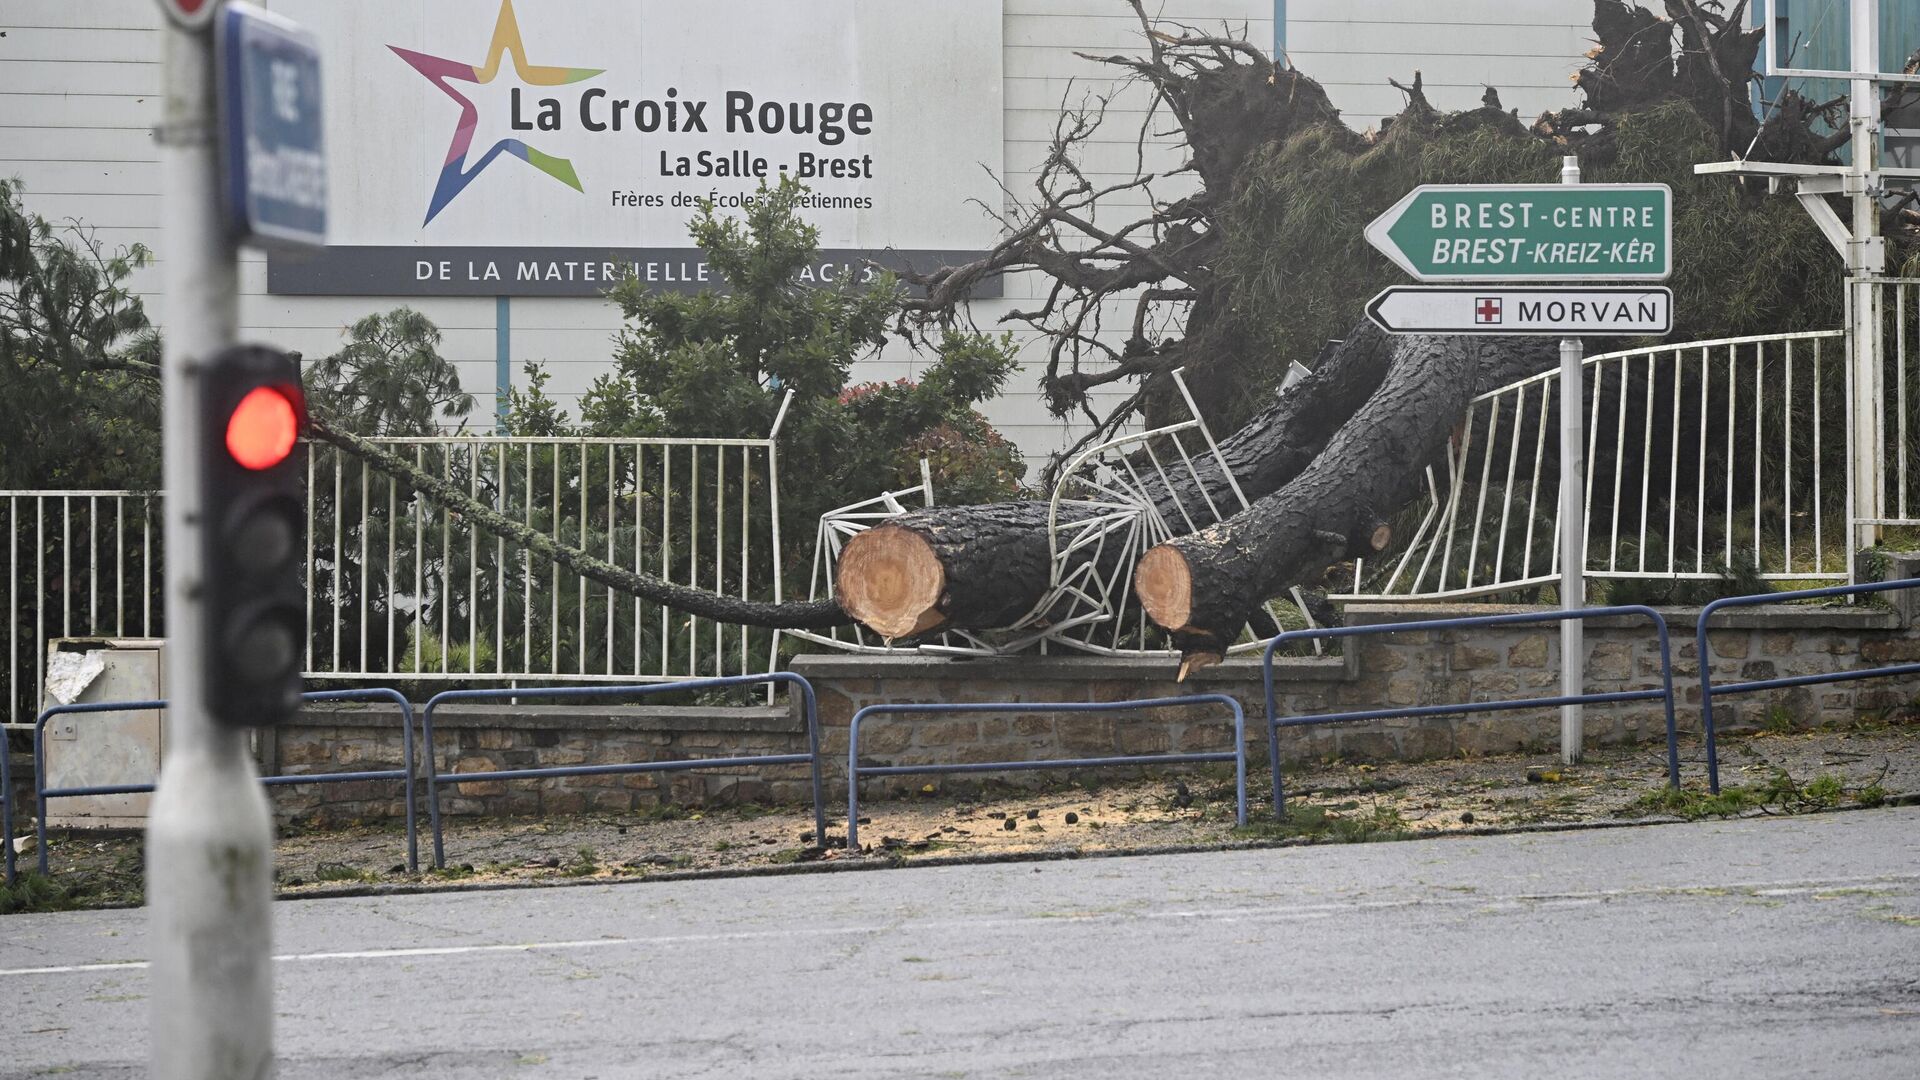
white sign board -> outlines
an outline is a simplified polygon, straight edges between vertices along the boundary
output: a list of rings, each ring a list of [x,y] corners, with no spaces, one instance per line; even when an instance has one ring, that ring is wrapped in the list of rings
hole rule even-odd
[[[1665,287],[1396,286],[1385,290],[1368,302],[1367,314],[1375,323],[1391,333],[1450,334],[1505,334],[1574,337],[1601,336],[1658,336],[1670,333],[1672,322],[1672,293]]]
[[[381,295],[593,295],[627,271],[668,288],[709,287],[714,277],[688,239],[686,225],[703,199],[736,216],[765,184],[790,175],[811,187],[805,218],[819,229],[823,277],[859,272],[859,260],[891,249],[894,261],[929,268],[992,247],[997,226],[970,198],[997,207],[1003,198],[987,170],[1000,171],[1003,157],[1001,3],[984,0],[906,4],[883,0],[704,0],[700,3],[636,3],[631,0],[404,0],[343,4],[333,0],[280,0],[274,8],[311,29],[329,60],[327,132],[332,246],[313,259],[275,258],[268,285],[275,292]]]

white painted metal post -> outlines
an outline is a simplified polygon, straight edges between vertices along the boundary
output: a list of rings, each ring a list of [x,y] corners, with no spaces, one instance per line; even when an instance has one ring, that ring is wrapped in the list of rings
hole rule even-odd
[[[164,36],[164,112],[158,135],[164,192],[161,256],[166,309],[163,397],[165,584],[168,642],[165,658],[166,737],[164,762],[150,813],[146,863],[150,925],[153,1076],[166,1080],[258,1078],[272,1074],[272,984],[270,954],[271,826],[268,806],[249,753],[247,732],[217,725],[209,712],[199,649],[203,619],[199,583],[209,569],[202,566],[197,473],[202,448],[195,381],[205,361],[234,340],[237,326],[236,253],[219,214],[213,44],[210,24],[190,29],[170,24]]]
[[[1584,518],[1585,452],[1583,374],[1584,345],[1579,338],[1568,338],[1560,343],[1560,492],[1561,562],[1559,590],[1562,610],[1576,610],[1585,604],[1584,576],[1586,527]],[[1582,624],[1575,619],[1561,622],[1562,696],[1573,696],[1584,692],[1584,645]],[[1583,745],[1583,705],[1575,704],[1561,706],[1561,754],[1563,762],[1571,765],[1580,761]],[[1581,175],[1577,156],[1563,157],[1562,184],[1578,185]]]
[[[1851,237],[1846,255],[1848,277],[1852,375],[1851,389],[1853,515],[1859,519],[1881,519],[1883,461],[1879,411],[1882,398],[1881,329],[1874,277],[1884,268],[1884,245],[1879,233],[1879,84],[1860,77],[1850,82],[1851,160],[1844,184],[1852,209]],[[1878,18],[1880,4],[1874,0],[1852,0],[1850,11],[1851,71],[1864,76],[1880,70]],[[1858,525],[1849,536],[1850,551],[1872,546],[1880,534],[1878,525]]]

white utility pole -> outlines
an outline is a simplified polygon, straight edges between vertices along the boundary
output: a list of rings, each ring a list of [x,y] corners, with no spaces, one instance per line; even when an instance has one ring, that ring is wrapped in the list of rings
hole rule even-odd
[[[152,1075],[163,1080],[248,1080],[272,1075],[271,881],[272,839],[268,804],[249,751],[249,731],[217,724],[206,707],[211,693],[198,652],[204,639],[202,536],[199,497],[204,418],[198,415],[197,373],[207,360],[233,343],[237,328],[237,253],[220,211],[214,49],[211,22],[221,0],[162,2],[171,19],[164,38],[164,107],[158,139],[164,191],[161,257],[166,308],[163,374],[164,535],[166,544],[165,605],[169,646],[165,654],[166,754],[149,818],[146,865],[151,948]]]
[[[1579,338],[1565,338],[1560,342],[1560,540],[1561,558],[1559,591],[1562,610],[1575,610],[1585,606],[1584,568],[1586,554],[1583,375],[1584,347]],[[1575,696],[1584,692],[1584,639],[1582,622],[1574,618],[1561,621],[1562,696]],[[1578,703],[1561,706],[1561,757],[1565,764],[1577,764],[1582,756],[1584,707]],[[1577,186],[1582,180],[1577,156],[1564,156],[1560,182]]]
[[[1848,310],[1852,348],[1850,382],[1852,493],[1854,520],[1881,518],[1882,434],[1881,406],[1884,375],[1881,360],[1881,324],[1875,276],[1883,271],[1885,260],[1884,242],[1879,232],[1880,88],[1876,81],[1863,77],[1850,80],[1849,120],[1851,139],[1849,168],[1844,180],[1851,207],[1852,228],[1845,251],[1848,285]],[[1850,7],[1851,71],[1862,76],[1880,71],[1878,3],[1874,0],[1852,0]],[[1849,538],[1855,551],[1872,546],[1878,539],[1879,525],[1863,524]]]

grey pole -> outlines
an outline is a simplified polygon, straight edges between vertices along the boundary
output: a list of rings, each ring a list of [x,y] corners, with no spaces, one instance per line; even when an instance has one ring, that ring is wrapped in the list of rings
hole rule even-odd
[[[197,473],[203,452],[195,382],[204,361],[234,341],[237,327],[237,254],[219,213],[213,41],[209,22],[190,28],[170,23],[164,38],[164,113],[158,137],[164,191],[161,257],[164,289],[163,434],[165,589],[168,640],[163,675],[167,699],[165,755],[149,818],[146,867],[150,925],[153,1076],[166,1080],[234,1080],[272,1076],[272,980],[270,950],[272,834],[268,805],[248,749],[247,731],[216,725],[205,705],[218,688],[203,685],[201,581],[216,569],[203,566]]]
[[[1585,473],[1584,454],[1583,374],[1584,346],[1579,338],[1567,338],[1560,342],[1560,474],[1561,563],[1559,589],[1562,610],[1574,610],[1585,605],[1584,571],[1586,530],[1584,512]],[[1583,627],[1579,619],[1561,621],[1562,695],[1570,697],[1584,693],[1584,658]],[[1561,706],[1561,757],[1565,764],[1576,764],[1582,756],[1584,713],[1580,703]],[[1578,185],[1582,180],[1577,156],[1563,157],[1562,184]]]

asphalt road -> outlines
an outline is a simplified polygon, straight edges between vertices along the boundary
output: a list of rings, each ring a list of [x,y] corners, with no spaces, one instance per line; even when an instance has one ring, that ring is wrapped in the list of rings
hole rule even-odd
[[[1155,1077],[1520,1077],[1847,1077],[1920,1077],[1920,808],[1805,817],[1525,836],[809,876],[287,902],[276,907],[281,1077]],[[143,912],[119,911],[0,918],[0,1077],[143,1075],[147,1016]]]

